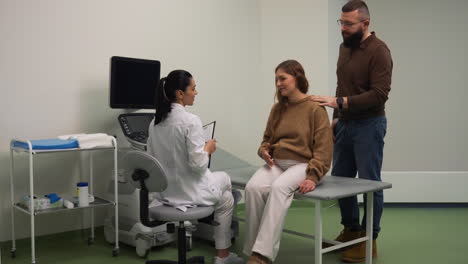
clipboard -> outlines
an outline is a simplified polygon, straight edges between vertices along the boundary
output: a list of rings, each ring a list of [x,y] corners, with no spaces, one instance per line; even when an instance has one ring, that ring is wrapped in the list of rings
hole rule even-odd
[[[214,138],[215,129],[216,125],[216,121],[213,121],[203,126],[203,132],[205,141],[206,141],[210,140]],[[208,168],[210,168],[211,159],[211,155],[210,154],[209,159]]]

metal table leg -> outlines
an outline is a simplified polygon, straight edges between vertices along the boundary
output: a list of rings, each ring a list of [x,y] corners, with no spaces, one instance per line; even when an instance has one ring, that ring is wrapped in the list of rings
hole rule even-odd
[[[373,192],[370,192],[366,193],[367,198],[366,221],[366,230],[367,240],[368,238],[366,245],[366,259],[365,263],[367,264],[371,264],[372,262],[372,252],[373,232],[373,210],[374,194]]]
[[[30,198],[31,204],[30,208],[31,240],[31,253],[32,263],[34,264],[36,263],[35,254],[35,212],[34,191],[34,186],[33,165],[33,159],[32,146],[30,142],[28,141],[30,151],[29,152],[29,170],[30,192]]]
[[[93,166],[94,168],[93,159],[93,152],[90,152],[89,155],[89,161],[90,167],[89,165],[90,171],[89,170],[90,176],[90,194],[94,196],[94,185],[93,170],[94,172]],[[91,235],[89,239],[88,240],[88,244],[92,244],[93,243],[95,238],[94,221],[94,208],[91,208]]]
[[[322,231],[321,212],[321,201],[319,200],[315,200],[315,264],[321,264],[322,262]]]
[[[112,139],[114,147],[114,196],[115,206],[114,204],[115,214],[115,247],[112,252],[113,256],[118,256],[119,252],[119,229],[118,220],[119,216],[118,211],[118,155],[117,142],[116,140],[113,136]]]

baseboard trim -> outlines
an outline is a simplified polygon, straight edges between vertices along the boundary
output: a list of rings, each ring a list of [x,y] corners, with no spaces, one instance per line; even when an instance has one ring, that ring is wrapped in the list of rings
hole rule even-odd
[[[424,203],[435,204],[451,204],[468,203],[468,171],[382,171],[382,181],[388,182],[392,183],[392,188],[384,191],[384,201],[387,203],[412,203],[420,205]]]
[[[386,208],[468,208],[468,203],[385,203],[384,206]]]

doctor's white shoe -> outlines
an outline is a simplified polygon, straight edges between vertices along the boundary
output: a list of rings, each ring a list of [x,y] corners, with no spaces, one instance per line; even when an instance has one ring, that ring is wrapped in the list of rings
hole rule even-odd
[[[245,261],[234,253],[230,252],[230,254],[225,258],[220,258],[216,256],[214,260],[214,264],[244,264],[245,262]]]

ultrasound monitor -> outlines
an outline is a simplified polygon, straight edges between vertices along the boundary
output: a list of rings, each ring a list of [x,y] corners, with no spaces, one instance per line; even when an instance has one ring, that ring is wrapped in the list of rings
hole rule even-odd
[[[155,99],[155,91],[160,78],[160,62],[156,60],[141,59],[124,57],[113,56],[111,59],[110,72],[110,107],[120,109],[154,109]]]

